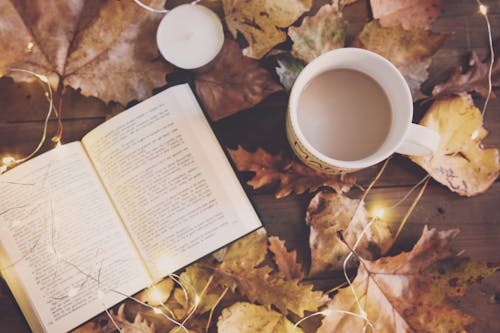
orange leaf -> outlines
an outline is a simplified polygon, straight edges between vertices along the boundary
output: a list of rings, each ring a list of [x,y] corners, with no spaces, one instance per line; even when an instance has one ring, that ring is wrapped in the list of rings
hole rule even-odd
[[[229,39],[226,39],[222,50],[217,59],[208,71],[197,75],[195,79],[196,90],[198,95],[203,101],[208,113],[213,121],[217,121],[240,111],[256,105],[269,95],[282,89],[282,87],[274,80],[269,72],[259,66],[258,62],[243,56],[237,42]]]
[[[384,257],[373,262],[360,258],[361,265],[351,287],[342,288],[328,306],[327,315],[317,333],[346,332],[362,332],[365,326],[367,331],[378,333],[393,333],[428,332],[440,333],[451,332],[465,332],[465,326],[473,322],[472,318],[447,304],[447,298],[463,295],[470,281],[477,281],[499,269],[500,265],[489,265],[458,257],[450,250],[450,242],[457,236],[458,230],[451,230],[439,232],[434,229],[429,230],[425,227],[420,239],[410,252],[402,253],[393,257]]]
[[[499,150],[494,148],[483,148],[481,142],[489,134],[482,125],[482,114],[474,105],[470,96],[460,96],[452,98],[436,100],[419,123],[440,133],[440,143],[436,152],[432,155],[420,157],[412,156],[411,160],[421,166],[436,180],[458,194],[466,196],[472,196],[485,192],[497,178],[500,171],[499,156]]]
[[[302,270],[302,265],[297,262],[297,255],[296,250],[289,252],[285,246],[285,242],[279,239],[279,237],[271,236],[273,237],[268,237],[269,245],[269,249],[274,255],[274,259],[279,270],[284,276],[288,280],[296,279],[301,280],[304,278],[304,274]]]
[[[45,75],[54,88],[60,84],[81,90],[83,94],[97,97],[105,102],[116,101],[124,105],[133,100],[141,100],[151,96],[153,88],[166,84],[165,77],[174,68],[159,58],[155,38],[155,32],[161,16],[144,10],[131,1],[122,1],[110,0],[93,2],[46,0],[33,0],[28,3],[15,0],[7,0],[0,3],[0,53],[0,75],[10,75],[17,81],[34,81],[33,76],[17,72],[8,72],[9,68],[17,68],[29,70]],[[153,0],[151,6],[162,7],[165,0]]]
[[[339,192],[348,192],[356,180],[355,176],[346,174],[340,175],[325,174],[310,168],[298,161],[289,159],[282,154],[278,155],[272,155],[260,148],[256,152],[252,153],[247,151],[241,147],[236,150],[229,150],[231,156],[239,171],[251,171],[255,172],[255,176],[247,183],[255,189],[258,189],[267,185],[279,184],[275,195],[278,199],[289,195],[293,192],[299,195],[307,191],[315,191],[321,187],[330,187]]]

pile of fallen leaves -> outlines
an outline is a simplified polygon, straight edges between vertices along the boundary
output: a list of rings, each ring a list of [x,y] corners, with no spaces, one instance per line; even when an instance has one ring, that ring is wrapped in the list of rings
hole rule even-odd
[[[137,303],[128,302],[109,314],[124,332],[239,332],[303,332],[303,327],[292,324],[302,317],[319,311],[324,317],[316,327],[307,327],[306,331],[331,332],[462,332],[474,319],[447,304],[449,298],[463,295],[467,286],[497,270],[499,266],[472,261],[451,251],[450,243],[457,234],[457,230],[439,231],[425,228],[420,239],[411,251],[390,257],[385,256],[395,241],[395,226],[379,223],[365,210],[363,200],[351,199],[345,195],[356,182],[355,175],[326,175],[311,169],[285,153],[273,155],[261,149],[251,152],[239,147],[230,152],[238,170],[254,172],[248,184],[255,189],[273,189],[277,198],[321,189],[310,202],[305,219],[310,228],[311,267],[307,269],[297,262],[296,252],[288,250],[283,241],[260,230],[186,269],[179,276],[185,290],[168,278],[156,286],[164,298],[154,303],[147,290],[136,297],[157,307],[176,322],[184,322],[186,329],[180,328]],[[316,8],[311,0],[203,0],[203,4],[218,12],[229,34],[220,55],[208,70],[193,72],[196,91],[214,122],[254,106],[273,93],[289,89],[304,66],[322,53],[338,48],[355,46],[379,53],[394,63],[408,81],[415,102],[422,99],[433,102],[420,123],[440,132],[441,141],[437,152],[432,156],[410,158],[436,180],[461,195],[472,196],[486,191],[499,174],[498,149],[484,148],[481,142],[487,136],[482,117],[470,94],[486,97],[488,61],[482,62],[473,51],[468,68],[458,67],[448,81],[435,86],[430,97],[419,88],[427,79],[432,57],[440,48],[446,36],[430,31],[431,24],[439,15],[443,0],[368,0],[373,18],[352,37],[343,10],[357,0],[334,0]],[[13,69],[24,69],[45,75],[60,99],[69,86],[84,95],[125,106],[132,101],[148,98],[154,89],[167,85],[166,76],[178,70],[160,58],[155,41],[155,31],[162,16],[142,9],[131,0],[74,1],[36,0],[30,1],[0,0],[0,76],[10,76],[16,81],[33,81],[36,77]],[[352,284],[328,293],[317,291],[303,278],[344,269],[358,269]],[[76,330],[80,333],[114,332],[116,326],[104,315]],[[493,86],[500,86],[500,66],[497,60],[493,69]],[[262,66],[263,60],[277,64],[276,74]],[[151,0],[149,5],[160,8],[164,0]],[[239,37],[247,47],[235,41]]]

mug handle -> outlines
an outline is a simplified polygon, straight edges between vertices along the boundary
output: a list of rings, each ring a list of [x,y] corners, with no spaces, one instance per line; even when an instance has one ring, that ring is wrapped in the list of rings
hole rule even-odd
[[[425,127],[421,125],[410,123],[406,132],[405,137],[403,141],[400,146],[396,150],[396,152],[401,154],[415,156],[422,156],[429,155],[436,151],[438,147],[439,143],[440,137],[439,133],[429,128]]]

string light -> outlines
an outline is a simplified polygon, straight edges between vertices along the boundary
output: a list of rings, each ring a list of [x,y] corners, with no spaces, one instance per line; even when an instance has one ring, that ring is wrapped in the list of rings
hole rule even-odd
[[[54,107],[53,92],[47,76],[29,70],[16,68],[8,68],[6,69],[12,72],[20,72],[32,75],[45,84],[46,88],[44,86],[45,95],[49,103],[48,110],[44,122],[42,134],[41,138],[38,144],[33,151],[24,158],[16,159],[10,156],[4,157],[2,160],[3,165],[0,166],[0,175],[5,172],[9,168],[28,160],[34,156],[40,150],[44,143],[46,139],[48,127],[48,123],[53,111],[57,114],[57,113]]]
[[[487,96],[483,105],[482,112],[483,118],[492,93],[492,75],[493,67],[495,59],[495,54],[493,46],[493,40],[490,21],[488,15],[488,7],[481,2],[480,0],[476,0],[478,6],[479,13],[484,17],[487,28],[488,34],[488,41],[490,56],[490,61],[488,71],[488,91]]]
[[[154,307],[153,310],[155,314],[164,314],[162,310],[156,307]]]

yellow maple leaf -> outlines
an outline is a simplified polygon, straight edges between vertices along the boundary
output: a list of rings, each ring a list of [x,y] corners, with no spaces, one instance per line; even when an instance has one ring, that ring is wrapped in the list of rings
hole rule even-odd
[[[262,333],[303,333],[302,329],[293,325],[285,316],[277,312],[262,306],[257,305],[244,302],[238,302],[229,307],[224,310],[218,320],[218,331],[226,333],[253,333],[257,332]]]
[[[499,150],[495,148],[482,148],[481,141],[489,134],[482,125],[482,114],[474,105],[469,95],[436,100],[420,122],[420,124],[435,130],[440,133],[440,143],[436,152],[432,155],[420,157],[414,156],[410,159],[426,170],[434,179],[443,184],[453,191],[465,196],[472,196],[485,192],[497,178],[500,170],[499,157]]]
[[[243,50],[244,55],[253,58],[260,59],[270,50],[276,45],[286,40],[286,33],[280,28],[286,28],[296,21],[303,13],[310,9],[313,0],[290,0],[286,1],[274,0],[254,0],[250,1],[240,0],[222,0],[223,4],[226,23],[229,30],[235,39],[239,31],[243,35],[249,44],[247,48]]]

